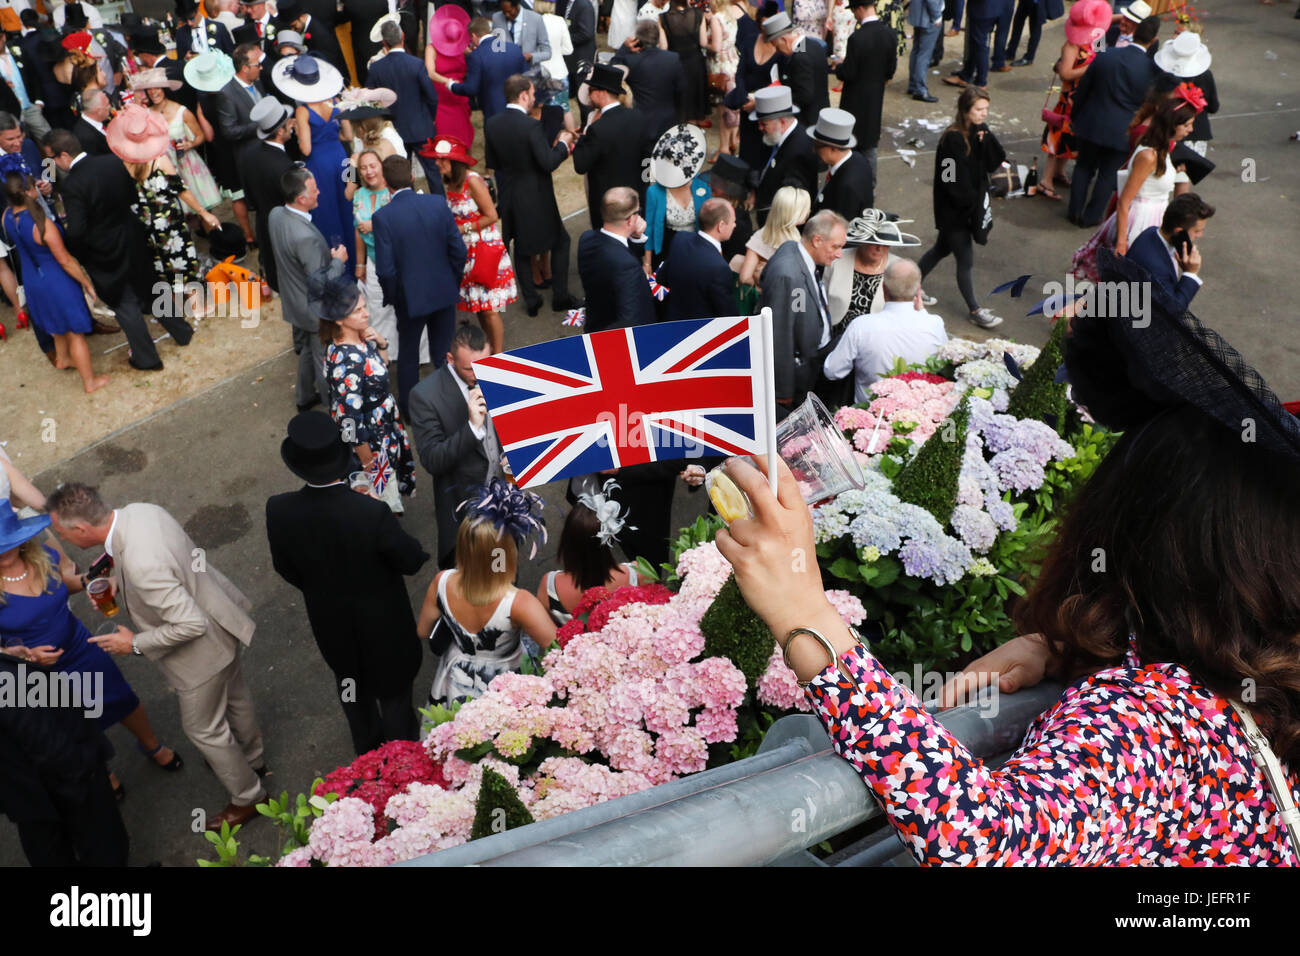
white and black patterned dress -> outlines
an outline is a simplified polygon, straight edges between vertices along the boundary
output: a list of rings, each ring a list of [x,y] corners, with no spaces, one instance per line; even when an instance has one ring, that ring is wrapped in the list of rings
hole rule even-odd
[[[511,623],[510,614],[517,589],[512,586],[501,599],[487,623],[476,633],[468,632],[452,614],[446,593],[447,581],[459,571],[452,570],[442,574],[438,582],[437,601],[440,614],[431,637],[432,649],[439,659],[428,698],[431,704],[439,703],[448,705],[458,700],[476,699],[486,691],[488,685],[499,673],[519,671],[524,650],[521,640],[522,630]]]

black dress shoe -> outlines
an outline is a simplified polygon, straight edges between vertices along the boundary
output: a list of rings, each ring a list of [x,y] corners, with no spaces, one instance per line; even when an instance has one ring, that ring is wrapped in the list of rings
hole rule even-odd
[[[315,396],[307,402],[297,405],[297,409],[299,413],[307,411],[321,403],[319,396]]]
[[[566,298],[556,298],[553,302],[553,311],[558,312],[562,312],[574,309],[582,308],[585,304],[583,300],[572,297]]]
[[[192,327],[187,326],[188,331],[183,334],[183,337],[175,334],[171,335],[173,339],[179,347],[186,347],[191,342],[194,335],[194,331]]]
[[[133,359],[129,359],[128,363],[131,367],[141,371],[161,371],[165,366],[161,360],[154,365],[148,366],[139,364]]]
[[[927,93],[928,94],[913,93],[911,98],[914,100],[927,103],[933,103],[938,102],[938,97]]]
[[[526,312],[529,317],[533,317],[537,316],[541,309],[543,304],[543,299],[539,297],[535,303],[529,304],[526,303]]]
[[[547,290],[551,288],[552,280],[548,278],[542,281],[534,283],[534,288],[540,290]]]
[[[1033,60],[1027,57],[1022,57],[1012,61],[1011,65],[1014,67],[1021,67],[1028,66],[1033,64]]]

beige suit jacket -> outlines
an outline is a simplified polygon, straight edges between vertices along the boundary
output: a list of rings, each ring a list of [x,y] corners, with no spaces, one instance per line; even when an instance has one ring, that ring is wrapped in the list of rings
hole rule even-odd
[[[204,683],[234,660],[240,643],[249,645],[255,628],[249,600],[223,575],[212,566],[169,512],[153,504],[135,503],[119,509],[110,540],[118,587],[118,601],[139,629],[135,642],[142,654],[157,664],[173,690],[189,690]]]

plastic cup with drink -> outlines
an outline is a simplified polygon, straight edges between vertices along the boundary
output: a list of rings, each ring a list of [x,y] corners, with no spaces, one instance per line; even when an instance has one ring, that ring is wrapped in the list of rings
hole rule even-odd
[[[114,617],[118,612],[118,608],[113,591],[111,580],[105,577],[99,577],[88,582],[86,590],[91,601],[98,611],[108,617]]]

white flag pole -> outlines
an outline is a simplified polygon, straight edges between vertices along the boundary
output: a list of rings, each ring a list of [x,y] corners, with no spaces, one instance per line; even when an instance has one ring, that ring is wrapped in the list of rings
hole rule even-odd
[[[764,412],[765,418],[768,474],[770,487],[773,496],[777,496],[778,486],[777,451],[775,409],[774,363],[773,340],[773,319],[771,307],[764,307],[760,312],[765,359],[764,371],[766,399]]]

